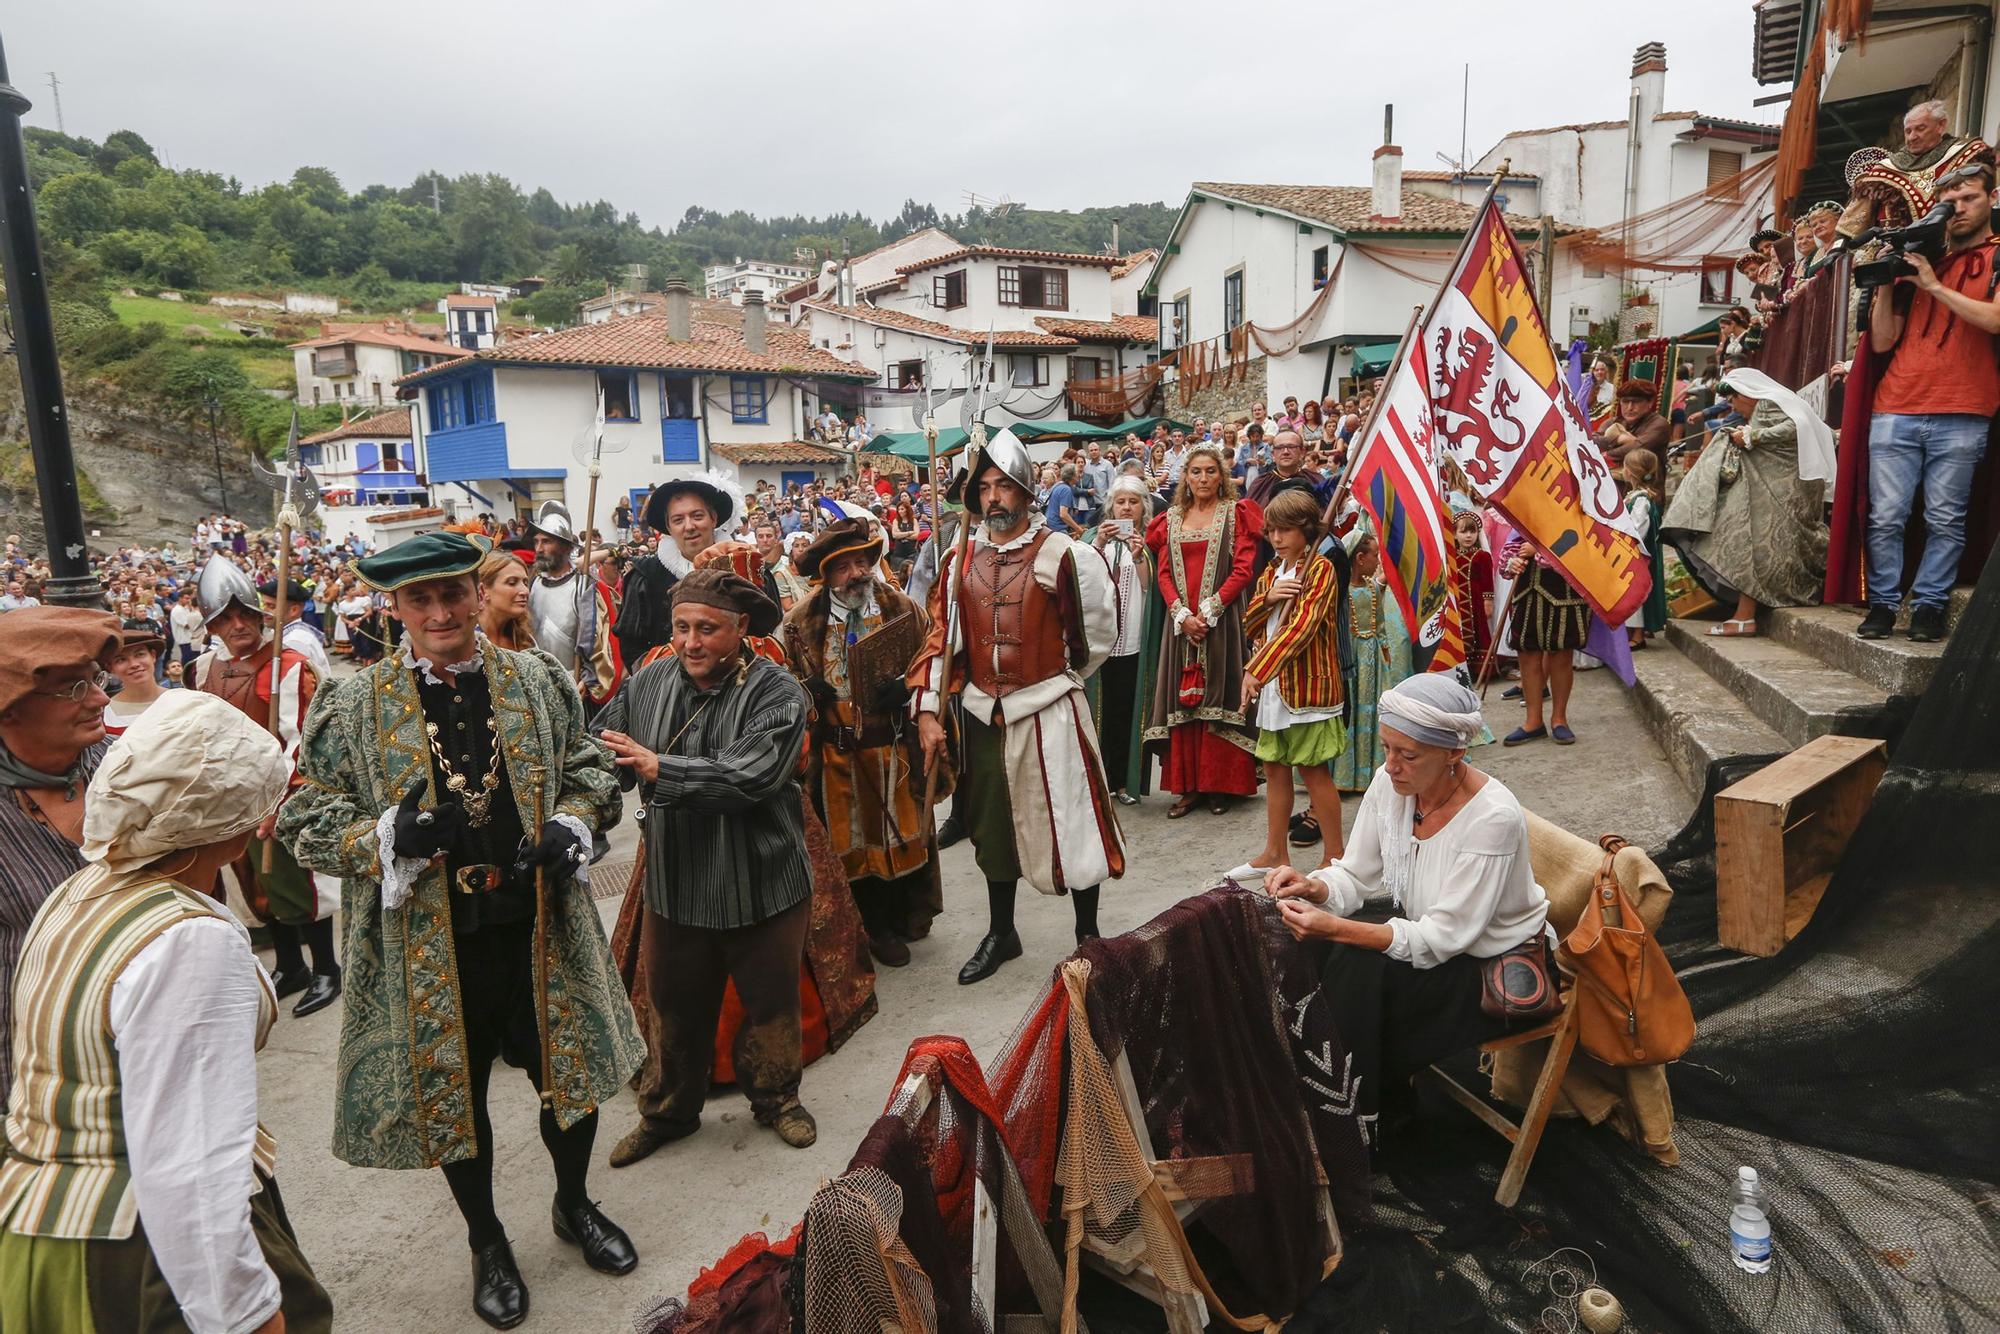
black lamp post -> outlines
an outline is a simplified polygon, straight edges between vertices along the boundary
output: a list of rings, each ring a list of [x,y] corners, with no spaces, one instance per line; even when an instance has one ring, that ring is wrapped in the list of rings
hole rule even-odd
[[[212,389],[204,393],[203,400],[208,416],[211,433],[211,440],[221,508],[220,512],[227,517],[229,509],[218,429],[219,399]]]
[[[20,115],[32,105],[8,80],[4,52],[0,49],[0,271],[4,271],[51,574],[43,587],[46,600],[61,605],[103,607],[104,591],[90,563],[47,288],[27,170]]]

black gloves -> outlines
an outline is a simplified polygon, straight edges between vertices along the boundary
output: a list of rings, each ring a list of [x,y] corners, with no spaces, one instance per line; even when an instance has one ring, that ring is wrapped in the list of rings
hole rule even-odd
[[[588,861],[590,850],[586,842],[578,838],[574,831],[557,821],[551,820],[542,826],[538,839],[533,835],[525,836],[520,843],[514,868],[516,876],[527,876],[537,868],[544,868],[560,876],[569,876]]]
[[[447,800],[428,810],[420,809],[420,803],[428,787],[428,777],[420,777],[399,803],[393,826],[393,845],[396,856],[428,860],[452,846],[468,826],[464,807],[456,801]]]
[[[879,713],[899,713],[906,708],[911,694],[910,688],[906,682],[892,678],[877,682],[866,705],[867,711]]]

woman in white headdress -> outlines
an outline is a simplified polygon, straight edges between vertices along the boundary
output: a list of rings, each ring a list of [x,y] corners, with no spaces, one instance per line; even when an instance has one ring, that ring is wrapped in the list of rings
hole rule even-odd
[[[83,830],[84,868],[52,891],[27,930],[15,982],[14,1069],[4,1133],[10,1152],[0,1166],[0,1329],[66,1334],[113,1330],[323,1331],[331,1328],[331,1303],[298,1247],[272,1175],[275,1145],[258,1121],[256,1057],[276,1013],[274,993],[239,921],[196,886],[210,885],[285,794],[291,767],[268,732],[220,698],[190,690],[169,692],[135,721],[91,778]]]
[[[1824,492],[1835,474],[1834,432],[1802,397],[1753,369],[1729,371],[1720,390],[1746,422],[1714,434],[1680,485],[1662,518],[1661,539],[1675,546],[1692,574],[1712,595],[1733,608],[1731,617],[1710,629],[1714,636],[1756,635],[1758,608],[1809,605],[1819,603],[1826,569],[1828,534],[1822,507]]]
[[[1485,729],[1476,694],[1448,676],[1423,673],[1382,693],[1377,705],[1382,760],[1358,808],[1343,856],[1311,874],[1280,866],[1264,882],[1295,938],[1331,941],[1321,986],[1352,1060],[1354,1106],[1371,1136],[1385,1089],[1405,1089],[1409,1076],[1444,1056],[1506,1032],[1508,1025],[1482,1009],[1482,961],[1519,949],[1536,953],[1553,978],[1547,897],[1533,877],[1525,813],[1506,786],[1466,762],[1466,749]]]

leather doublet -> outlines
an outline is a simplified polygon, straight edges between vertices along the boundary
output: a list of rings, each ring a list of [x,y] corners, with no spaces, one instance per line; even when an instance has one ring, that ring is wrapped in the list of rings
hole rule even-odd
[[[1056,602],[1034,577],[1034,565],[1049,534],[1046,529],[1025,545],[1003,551],[987,544],[972,547],[961,592],[968,672],[971,683],[995,700],[1061,673],[1067,666],[1066,643]]]

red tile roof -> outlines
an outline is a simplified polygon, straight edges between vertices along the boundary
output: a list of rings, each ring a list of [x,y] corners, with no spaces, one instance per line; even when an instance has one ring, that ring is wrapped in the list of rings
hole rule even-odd
[[[1158,338],[1158,320],[1153,316],[1119,315],[1107,320],[1092,320],[1061,317],[1036,317],[1035,324],[1050,333],[1082,341],[1152,343]]]
[[[1197,182],[1192,188],[1194,192],[1237,203],[1283,212],[1346,234],[1369,235],[1426,233],[1463,234],[1476,215],[1476,206],[1412,190],[1402,191],[1401,216],[1391,221],[1372,217],[1373,190],[1366,186],[1318,186]],[[1538,220],[1508,214],[1508,223],[1518,231],[1531,232],[1540,228]],[[1557,224],[1557,234],[1567,234],[1581,229]]]
[[[926,232],[934,232],[957,245],[956,239],[938,227],[926,227],[886,243],[860,255],[849,257],[848,264],[857,264],[902,244]],[[805,299],[814,293],[819,275],[816,271],[814,274],[779,293],[776,300],[787,304]]]
[[[460,349],[439,340],[421,337],[379,325],[329,325],[323,326],[330,331],[320,338],[289,344],[292,349],[332,346],[351,342],[456,358],[463,354]]]
[[[896,273],[906,274],[970,258],[1013,259],[1110,268],[1115,268],[1119,261],[1116,257],[1099,253],[1080,253],[981,246],[968,246],[936,257],[897,267]]]
[[[380,437],[396,438],[412,436],[411,415],[408,408],[383,411],[351,421],[335,428],[302,438],[300,444],[316,444],[351,438]]]
[[[875,379],[875,373],[813,347],[803,333],[775,321],[767,324],[767,352],[754,354],[745,347],[742,327],[713,320],[693,320],[690,339],[678,340],[669,337],[665,316],[644,315],[582,326],[510,342],[471,354],[463,360],[502,365],[601,366],[777,375],[792,374],[864,381]],[[428,378],[439,367],[404,376],[396,382],[404,385]]]
[[[1110,272],[1113,279],[1124,278],[1143,263],[1156,259],[1159,251],[1155,248],[1150,247],[1131,253],[1118,259]]]
[[[809,301],[802,304],[809,308],[851,318],[863,323],[901,330],[931,338],[971,346],[984,347],[988,337],[988,331],[962,329],[901,312],[873,306],[841,307],[822,301]],[[996,329],[991,332],[995,348],[1016,347],[1075,347],[1076,338],[1041,331]]]
[[[1406,170],[1401,174],[1405,181],[1415,180],[1428,182],[1449,183],[1459,182],[1482,185],[1490,179],[1491,173],[1475,171],[1460,172],[1423,170]],[[1540,179],[1538,173],[1515,171],[1509,170],[1506,179],[1536,181]]]
[[[732,443],[718,443],[710,445],[711,451],[740,464],[851,464],[855,456],[849,451],[811,442],[790,441],[786,442]]]

